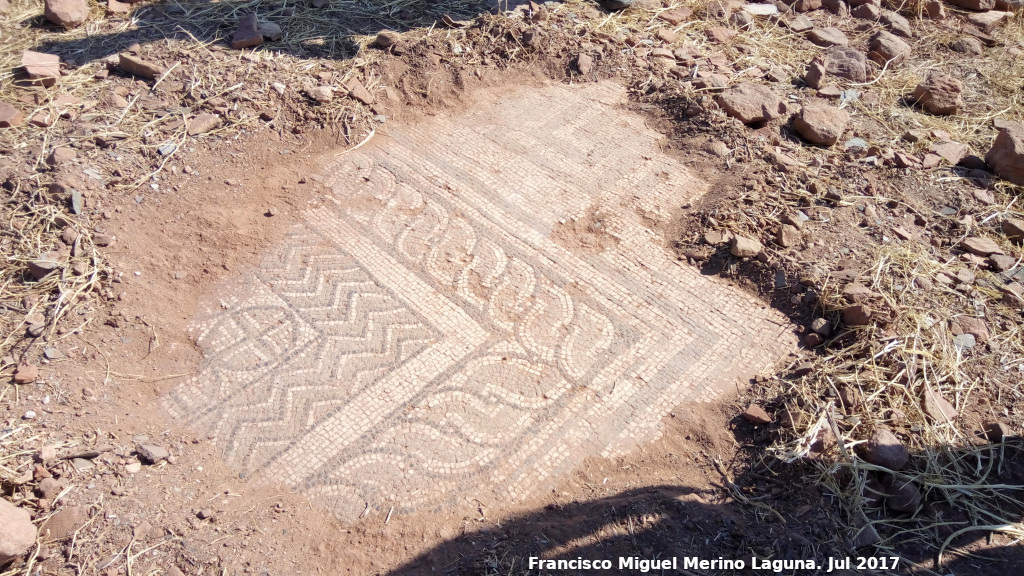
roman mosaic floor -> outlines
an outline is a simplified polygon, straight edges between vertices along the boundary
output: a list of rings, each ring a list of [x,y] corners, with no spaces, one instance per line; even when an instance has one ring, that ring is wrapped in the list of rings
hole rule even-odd
[[[172,414],[215,438],[226,460],[244,475],[287,483],[349,522],[370,511],[419,511],[469,499],[515,501],[545,488],[590,456],[617,456],[659,436],[662,419],[677,405],[709,401],[789,351],[796,342],[787,320],[752,297],[675,260],[652,224],[669,220],[675,207],[695,201],[708,187],[683,165],[658,151],[658,136],[622,107],[626,95],[620,86],[603,83],[522,90],[488,96],[467,112],[393,129],[358,150],[340,154],[323,170],[334,196],[304,214],[285,242],[269,251],[262,264],[210,299],[193,332],[207,358],[198,375],[175,389],[166,402]]]

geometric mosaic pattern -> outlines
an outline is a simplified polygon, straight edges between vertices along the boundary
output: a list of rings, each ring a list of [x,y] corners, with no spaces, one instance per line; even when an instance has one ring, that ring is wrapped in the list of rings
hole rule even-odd
[[[197,376],[175,388],[166,402],[171,413],[214,437],[226,460],[242,473],[286,482],[349,522],[369,510],[425,511],[467,497],[517,500],[545,487],[590,456],[616,456],[659,436],[662,418],[679,403],[708,401],[788,351],[796,343],[785,318],[749,296],[674,260],[653,225],[705,192],[707,185],[657,149],[658,135],[645,127],[642,118],[618,108],[624,91],[611,83],[492,94],[459,117],[440,117],[381,136],[366,147],[337,157],[324,173],[334,193],[324,206],[308,210],[283,244],[272,249],[259,269],[247,273],[229,298],[212,299],[193,329],[207,360]]]

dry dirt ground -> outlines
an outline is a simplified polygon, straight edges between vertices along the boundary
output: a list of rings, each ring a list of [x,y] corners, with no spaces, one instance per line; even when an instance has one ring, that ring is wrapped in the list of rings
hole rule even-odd
[[[744,558],[746,569],[680,568],[682,574],[754,574],[748,559],[899,558],[899,566],[874,573],[1013,574],[1024,567],[1021,493],[1024,459],[1016,434],[1024,424],[1020,386],[1024,373],[1020,301],[1012,292],[1022,252],[1007,219],[1020,218],[1019,187],[998,177],[983,160],[1002,122],[1023,120],[1024,28],[1020,15],[973,11],[938,2],[862,8],[854,17],[842,3],[778,5],[778,16],[745,15],[740,3],[644,2],[613,14],[582,0],[533,4],[493,15],[485,2],[208,3],[89,4],[88,23],[67,30],[45,20],[42,2],[0,3],[0,99],[23,117],[0,131],[2,206],[0,477],[5,500],[30,514],[39,536],[6,567],[4,574],[575,574],[581,571],[529,569],[528,558]],[[787,336],[802,343],[710,403],[665,408],[660,437],[610,458],[588,453],[540,492],[517,499],[495,498],[489,485],[418,511],[378,502],[345,522],[330,513],[334,501],[225,461],[231,451],[218,436],[167,415],[167,397],[206,366],[192,327],[207,305],[234,297],[233,286],[337,191],[321,172],[343,150],[373,151],[388,135],[472,112],[494,96],[600,82],[612,83],[629,93],[619,111],[642,118],[663,154],[708,185],[699,197],[670,200],[661,217],[637,217],[680,264],[791,322]],[[808,36],[829,26],[839,29],[856,52],[867,53],[878,30],[911,30],[909,55],[865,64],[864,79],[828,75],[813,89],[805,77],[812,60],[826,51]],[[552,227],[551,238],[592,260],[620,249],[600,210],[584,210],[578,219]],[[933,71],[945,72],[963,84],[955,115],[932,115],[906,96]],[[821,126],[850,114],[835,145],[811,146],[790,117],[815,103],[830,106]],[[239,19],[252,12],[283,27],[283,38],[250,48],[230,47]],[[721,94],[744,81],[771,89],[754,97],[757,119],[741,122]],[[23,50],[60,55],[59,77],[53,83],[25,76]],[[119,53],[155,64],[134,70]],[[401,32],[380,42],[382,28]]]

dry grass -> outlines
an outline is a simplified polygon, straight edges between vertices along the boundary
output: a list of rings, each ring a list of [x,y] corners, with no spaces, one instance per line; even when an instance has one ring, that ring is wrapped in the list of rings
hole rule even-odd
[[[909,518],[892,517],[877,508],[867,511],[873,525],[885,526],[883,548],[912,541],[932,549],[946,550],[956,535],[974,530],[1021,535],[1024,528],[1020,517],[1024,504],[1019,498],[1024,486],[1007,486],[993,480],[1003,446],[979,441],[961,421],[936,421],[925,414],[924,389],[930,388],[962,410],[983,390],[1008,386],[1007,393],[1018,393],[1011,386],[1024,367],[1024,342],[1015,311],[1002,303],[998,290],[983,290],[975,304],[988,308],[993,333],[992,342],[1000,351],[993,372],[981,376],[954,345],[945,315],[975,315],[975,309],[965,309],[964,296],[950,287],[924,294],[914,287],[916,278],[933,278],[942,271],[955,272],[958,263],[940,263],[923,248],[907,244],[880,249],[873,259],[873,267],[864,273],[872,279],[868,285],[891,307],[893,321],[887,325],[855,329],[863,333],[845,348],[830,348],[816,359],[812,374],[788,384],[789,407],[797,416],[793,439],[775,447],[775,453],[787,463],[811,457],[811,446],[823,438],[839,438],[825,454],[811,458],[819,470],[821,483],[840,498],[850,519],[865,509],[863,486],[869,472],[885,472],[918,484],[928,499],[964,513],[968,521],[944,521],[920,510]],[[913,455],[909,466],[896,473],[863,461],[854,449],[878,426],[887,426],[898,432]],[[824,313],[834,315],[846,305],[837,288],[821,294]],[[851,395],[859,400],[849,406],[843,401]]]
[[[19,205],[11,199],[2,206],[8,219],[0,244],[7,256],[0,265],[0,298],[11,312],[0,319],[0,354],[4,359],[0,368],[5,373],[21,360],[14,351],[25,352],[22,336],[34,327],[29,322],[35,315],[43,315],[45,326],[29,336],[56,345],[63,337],[82,330],[93,318],[96,304],[92,297],[107,273],[107,267],[97,252],[90,231],[81,223],[66,216],[62,210],[50,204],[28,203]],[[33,280],[27,271],[28,263],[46,253],[57,253],[58,268],[39,280]],[[73,246],[64,246],[59,238],[66,227],[78,234]],[[25,193],[15,189],[13,196]]]

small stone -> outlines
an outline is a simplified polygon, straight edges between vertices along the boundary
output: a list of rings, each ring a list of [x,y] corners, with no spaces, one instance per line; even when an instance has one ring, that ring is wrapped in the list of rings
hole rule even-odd
[[[922,161],[913,155],[901,152],[896,152],[894,156],[894,162],[897,167],[902,168],[914,168],[922,166]]]
[[[994,254],[988,258],[992,267],[997,271],[1005,271],[1010,270],[1015,267],[1017,260],[1015,257],[1003,254]]]
[[[0,128],[9,128],[17,126],[21,124],[24,118],[23,114],[16,108],[0,100]]]
[[[822,7],[822,0],[783,0],[790,5],[793,10],[800,13],[813,11]]]
[[[782,222],[793,226],[799,230],[802,230],[805,222],[809,219],[801,210],[795,213],[788,213],[783,217]]]
[[[63,509],[52,516],[40,526],[40,532],[45,538],[55,540],[63,540],[72,536],[88,519],[88,514],[86,509],[81,506],[74,506]]]
[[[797,245],[801,239],[800,231],[792,225],[784,224],[779,229],[776,239],[777,243],[784,247],[789,247]]]
[[[967,334],[973,335],[977,342],[984,343],[989,340],[990,334],[987,326],[982,318],[967,316],[960,316],[953,320],[951,328],[954,335]]]
[[[142,541],[155,534],[158,533],[148,521],[144,520],[133,527],[132,532],[134,538],[138,541]]]
[[[738,31],[723,27],[714,27],[707,30],[706,34],[709,39],[715,42],[725,44],[730,42],[738,35]]]
[[[961,82],[941,72],[933,71],[928,74],[924,82],[918,84],[913,93],[912,99],[926,111],[932,114],[941,115],[955,115],[963,105],[961,95],[963,87]]]
[[[222,119],[219,115],[211,113],[201,113],[191,120],[188,125],[188,134],[192,136],[204,134],[209,132],[219,127],[222,123]]]
[[[710,245],[718,245],[732,240],[733,234],[727,231],[713,230],[714,231],[709,231],[704,234],[704,242]]]
[[[693,82],[693,87],[698,89],[711,90],[720,90],[724,89],[729,85],[729,81],[728,77],[722,74],[712,73],[705,71],[698,71],[697,78]],[[699,105],[692,103],[687,110],[688,114],[692,113],[695,115],[700,113]]]
[[[52,126],[52,121],[50,115],[46,112],[40,112],[32,116],[29,123],[37,127],[43,128],[47,128]]]
[[[827,319],[818,317],[811,322],[811,329],[816,333],[824,337],[830,337],[832,334],[832,330],[831,325]]]
[[[123,109],[128,106],[128,102],[125,98],[114,92],[111,92],[104,95],[103,100],[104,103],[113,108],[119,109]]]
[[[869,43],[869,58],[882,66],[888,65],[890,66],[902,63],[911,53],[911,47],[900,38],[888,31],[880,31],[872,37]]]
[[[757,240],[740,236],[734,236],[730,241],[730,251],[733,256],[740,258],[751,258],[755,257],[762,252],[763,248],[762,244]]]
[[[736,12],[730,16],[730,23],[737,28],[745,30],[751,29],[754,23],[754,19],[753,15],[746,11],[742,10],[737,12]]]
[[[888,27],[891,32],[898,36],[909,38],[913,38],[913,32],[909,20],[898,13],[891,10],[882,10],[879,18],[880,22]]]
[[[32,420],[36,418],[37,414],[35,411],[29,410],[23,414],[22,418],[25,420]]]
[[[145,60],[126,52],[123,52],[118,55],[118,67],[123,71],[129,74],[152,80],[158,78],[166,72],[165,68],[157,64]]]
[[[879,427],[874,429],[864,446],[864,459],[869,463],[895,471],[901,470],[907,463],[910,455],[908,450],[895,435],[891,430],[885,427]]]
[[[771,120],[782,116],[784,105],[781,99],[769,88],[765,86],[748,82],[744,82],[725,91],[717,97],[717,102],[728,115],[739,120],[744,124],[751,124]]]
[[[91,460],[84,458],[75,458],[70,461],[72,465],[78,472],[84,471],[95,468],[95,464]]]
[[[879,19],[881,12],[880,7],[874,4],[863,4],[852,9],[850,14],[856,18],[874,21]]]
[[[69,29],[77,27],[83,24],[87,21],[89,14],[89,6],[85,0],[45,0],[44,5],[45,6],[44,13],[46,19],[52,23]]]
[[[41,448],[36,452],[35,456],[35,460],[38,462],[43,463],[54,460],[57,456],[57,451],[56,447],[47,445]]]
[[[1003,301],[1011,305],[1019,307],[1024,304],[1024,284],[1017,282],[1012,282],[1007,284],[1003,284],[998,287],[1003,294]]]
[[[996,0],[949,0],[950,3],[961,8],[976,11],[986,11],[994,9],[996,6]]]
[[[822,0],[822,6],[828,11],[841,17],[849,16],[851,11],[849,4],[842,0]]]
[[[896,512],[907,513],[914,513],[920,505],[922,497],[920,490],[914,482],[906,479],[889,476],[885,484],[886,488],[886,495],[885,502],[886,508]]]
[[[968,147],[964,144],[956,142],[946,142],[932,145],[932,151],[937,155],[952,165],[957,165],[966,157],[969,151]]]
[[[951,422],[957,418],[958,414],[953,404],[944,398],[939,393],[926,386],[924,394],[924,402],[923,408],[926,415],[935,423],[942,424],[942,423]]]
[[[1012,241],[1016,243],[1020,243],[1024,242],[1024,220],[1015,218],[1006,218],[1001,225],[1001,231]]]
[[[45,478],[39,481],[37,489],[41,497],[44,497],[52,502],[63,488],[62,482],[51,477],[49,478]]]
[[[984,54],[984,49],[982,44],[978,39],[967,36],[959,38],[950,44],[949,47],[953,51],[965,54],[980,56]]]
[[[842,135],[849,121],[849,115],[844,111],[836,107],[825,105],[806,105],[793,120],[793,128],[808,142],[821,146],[831,146],[837,142]]]
[[[667,48],[661,47],[657,47],[652,50],[650,55],[655,58],[663,58],[667,60],[674,60],[675,57],[672,51]]]
[[[812,332],[807,334],[804,338],[804,344],[809,348],[814,348],[822,344],[824,341],[823,337],[816,333]]]
[[[972,349],[976,344],[976,337],[970,334],[961,334],[953,337],[953,343],[956,348],[962,352]]]
[[[946,19],[946,11],[943,2],[940,0],[925,0],[923,8],[923,15],[930,19]]]
[[[106,12],[109,14],[126,14],[132,11],[133,8],[131,3],[127,2],[122,2],[118,0],[107,0]]]
[[[43,479],[52,477],[51,473],[47,469],[44,465],[39,464],[35,466],[32,474],[32,478],[37,482],[41,481]]]
[[[771,17],[779,14],[778,7],[773,4],[767,3],[750,3],[742,5],[741,10],[754,16],[765,17]]]
[[[136,452],[142,460],[151,464],[156,464],[168,458],[170,454],[167,450],[159,446],[151,444],[138,444],[136,447]]]
[[[47,164],[54,167],[69,163],[77,158],[77,152],[72,148],[65,146],[61,146],[53,149],[47,158]]]
[[[742,415],[747,421],[755,424],[764,425],[772,423],[772,419],[763,408],[755,404],[751,404]]]
[[[306,94],[313,100],[320,103],[326,103],[333,100],[333,89],[327,86],[321,86],[305,90]]]
[[[813,43],[819,46],[825,47],[836,46],[848,46],[849,40],[842,31],[834,27],[826,27],[824,28],[818,28],[811,30],[808,34],[808,39]]]
[[[846,46],[832,46],[826,50],[824,54],[815,58],[811,63],[805,77],[805,82],[813,88],[821,88],[826,74],[833,75],[856,82],[865,82],[867,78],[867,58],[859,50]]]
[[[214,516],[213,510],[209,508],[204,508],[197,512],[196,515],[199,519],[205,520],[210,519]]]
[[[906,241],[910,240],[914,237],[910,232],[899,226],[893,227],[893,233],[900,239]]]
[[[662,41],[669,44],[676,42],[679,38],[679,34],[670,29],[666,28],[661,28],[656,32],[656,37]]]
[[[60,60],[59,56],[52,54],[33,51],[29,50],[25,50],[22,54],[21,65],[28,79],[34,83],[48,87],[54,85],[61,76],[60,64]]]
[[[723,19],[728,17],[733,12],[739,8],[741,1],[733,0],[714,0],[706,5],[705,13],[708,18]]]
[[[352,79],[346,84],[346,88],[350,97],[366,105],[371,105],[374,101],[374,97],[359,81]]]
[[[115,237],[111,235],[97,233],[92,235],[93,244],[99,247],[103,247],[111,245],[115,241]]]
[[[1024,125],[1016,123],[1006,123],[999,131],[990,151],[986,154],[985,161],[997,175],[1006,180],[1015,184],[1024,185]]]
[[[968,237],[961,242],[961,249],[975,255],[984,257],[994,254],[1002,254],[1004,252],[994,240],[988,238],[978,237]]]
[[[676,9],[660,12],[657,17],[673,26],[675,26],[689,19],[692,14],[692,10],[686,7],[681,7]]]
[[[36,543],[37,531],[32,522],[32,517],[28,511],[12,504],[5,499],[0,498],[0,569],[12,561],[25,555]]]
[[[594,63],[593,57],[588,54],[582,53],[577,57],[577,68],[580,73],[584,75],[588,74],[592,71]]]
[[[869,324],[872,314],[871,308],[865,304],[854,304],[845,308],[843,312],[843,322],[850,326],[861,326]]]
[[[792,376],[799,378],[808,375],[814,371],[814,363],[810,362],[803,362],[794,367],[792,372]]]
[[[1009,12],[995,11],[990,11],[968,15],[967,21],[987,33],[990,32],[1000,24],[1008,20],[1013,14]]]
[[[1001,422],[987,422],[984,426],[986,436],[991,443],[1000,443],[1014,435],[1009,425]]]
[[[858,510],[855,517],[855,521],[854,530],[851,537],[852,544],[855,549],[859,549],[874,546],[882,541],[881,537],[872,523],[867,518],[863,510]]]
[[[243,49],[257,46],[263,43],[263,38],[258,29],[259,24],[256,13],[248,13],[240,19],[235,32],[232,38],[231,45],[232,49]]]
[[[130,474],[134,474],[139,473],[142,469],[142,463],[138,462],[132,462],[125,465],[125,471]]]
[[[377,36],[374,42],[377,47],[384,49],[391,47],[399,43],[401,36],[399,33],[391,30],[382,30]]]
[[[40,280],[55,270],[59,268],[62,258],[60,254],[56,252],[48,252],[41,255],[36,259],[28,263],[28,268],[30,273],[36,280]]]
[[[270,41],[275,42],[280,41],[283,37],[283,31],[281,26],[273,22],[260,22],[257,27],[257,31],[265,41]]]
[[[792,31],[796,33],[802,33],[813,29],[815,24],[806,16],[801,13],[786,23],[786,26]]]
[[[28,364],[20,364],[16,369],[14,376],[15,383],[21,385],[33,383],[39,378],[39,371],[37,366]]]

